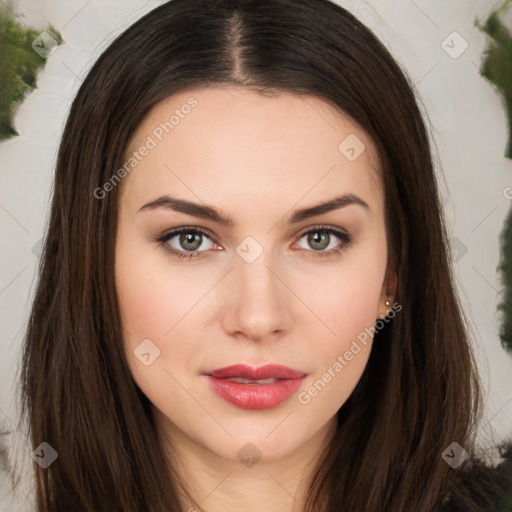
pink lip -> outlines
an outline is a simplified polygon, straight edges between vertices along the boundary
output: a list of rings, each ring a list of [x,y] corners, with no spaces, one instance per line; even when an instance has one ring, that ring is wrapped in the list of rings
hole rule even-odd
[[[307,374],[304,372],[298,371],[282,365],[274,364],[267,364],[256,368],[242,364],[237,364],[215,370],[203,372],[204,374],[219,378],[233,378],[238,377],[256,380],[260,380],[269,378],[292,379],[302,377]]]
[[[234,365],[213,371],[203,372],[213,390],[228,402],[240,408],[255,410],[269,409],[275,407],[293,395],[300,386],[307,374],[281,365],[270,364],[255,368],[245,365]],[[266,384],[254,384],[234,382],[226,379],[238,377],[254,380],[261,380],[271,378],[278,378],[278,382]]]

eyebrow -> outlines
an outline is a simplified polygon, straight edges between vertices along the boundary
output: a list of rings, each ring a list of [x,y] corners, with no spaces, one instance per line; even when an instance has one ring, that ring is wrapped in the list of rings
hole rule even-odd
[[[163,208],[187,214],[212,221],[230,227],[236,226],[233,218],[212,206],[192,202],[187,200],[175,198],[168,195],[164,195],[146,204],[140,208],[139,212]],[[348,193],[310,207],[296,210],[288,219],[287,224],[295,224],[305,219],[319,215],[351,205],[358,205],[370,212],[370,207],[365,201],[356,195]]]

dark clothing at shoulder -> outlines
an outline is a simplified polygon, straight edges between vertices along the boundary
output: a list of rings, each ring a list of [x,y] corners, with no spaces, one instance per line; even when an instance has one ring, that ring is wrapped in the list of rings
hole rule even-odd
[[[497,467],[490,467],[481,462],[474,462],[460,471],[460,481],[458,486],[450,492],[446,500],[438,512],[512,512],[512,445],[502,457],[504,458]]]

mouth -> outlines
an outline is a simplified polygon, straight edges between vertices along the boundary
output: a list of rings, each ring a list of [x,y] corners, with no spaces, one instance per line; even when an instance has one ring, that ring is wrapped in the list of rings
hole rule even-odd
[[[255,410],[271,409],[289,399],[298,389],[308,374],[281,365],[269,364],[255,368],[250,366],[238,364],[215,370],[202,372],[212,390],[229,403],[239,408]]]

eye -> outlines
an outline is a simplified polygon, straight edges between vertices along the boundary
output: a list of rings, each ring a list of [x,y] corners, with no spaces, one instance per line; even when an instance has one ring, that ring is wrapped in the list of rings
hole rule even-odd
[[[199,228],[187,227],[180,227],[154,240],[157,242],[168,252],[172,255],[178,258],[186,258],[190,260],[202,256],[197,253],[206,251],[196,251],[202,245],[205,238],[209,240],[214,247],[215,245],[207,232]],[[174,244],[169,242],[178,237]]]
[[[301,240],[306,236],[306,243],[313,248],[313,257],[328,257],[336,254],[340,254],[342,250],[353,245],[353,240],[350,234],[340,229],[326,226],[318,226],[302,234],[299,240]],[[341,248],[340,244],[332,246],[333,240],[332,241],[333,236],[342,241]],[[327,251],[325,249],[329,248],[331,245],[331,249]]]
[[[184,226],[173,230],[153,240],[174,257],[179,259],[184,258],[190,260],[203,257],[201,253],[218,246],[205,230],[195,227],[190,227]],[[341,229],[325,226],[318,226],[302,234],[298,240],[302,240],[305,236],[307,243],[314,249],[311,251],[313,257],[326,257],[341,253],[341,250],[349,247],[353,245],[353,240],[350,234]],[[330,250],[326,251],[332,244],[333,235],[343,243],[334,246]],[[203,244],[205,239],[209,241],[211,245],[202,250],[198,250]]]

